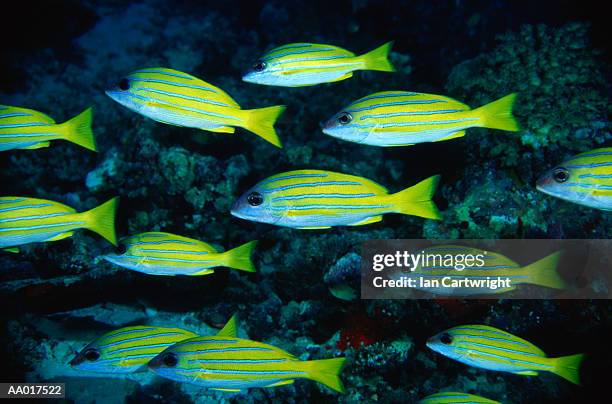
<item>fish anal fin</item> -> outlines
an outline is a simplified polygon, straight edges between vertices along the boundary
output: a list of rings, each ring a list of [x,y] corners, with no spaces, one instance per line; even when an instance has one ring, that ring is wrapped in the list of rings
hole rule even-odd
[[[536,371],[522,371],[518,372],[512,372],[519,375],[528,376],[537,376],[538,374],[538,372]]]
[[[19,253],[19,251],[20,251],[18,247],[10,247],[12,248],[7,248],[3,249],[3,251],[13,253]]]
[[[351,225],[349,226],[358,226],[365,225],[382,221],[383,217],[382,215],[375,215],[377,216],[372,216],[357,222],[349,224]]]
[[[330,81],[331,82],[336,82],[344,80],[352,77],[353,75],[352,71],[347,73],[337,78]]]
[[[298,229],[307,230],[327,229],[331,228],[331,226],[323,226],[319,227],[315,226],[310,226],[308,227],[298,227]]]
[[[202,270],[201,270],[197,272],[190,274],[190,276],[199,276],[211,274],[214,272],[214,269],[207,268]]]
[[[218,391],[227,392],[241,392],[241,390],[240,389],[236,389],[218,388],[211,388],[209,389]]]
[[[446,137],[440,139],[437,141],[444,141],[453,139],[465,136],[465,130],[461,130],[463,131],[458,131],[453,133]]]
[[[56,241],[64,239],[72,236],[73,234],[73,232],[64,232],[46,240],[44,241]]]
[[[286,380],[280,381],[269,385],[263,386],[266,387],[275,387],[292,384],[296,380],[290,379],[292,380]]]
[[[50,146],[50,142],[48,141],[44,141],[46,142],[41,142],[28,146],[20,148],[26,150],[31,150],[49,147]]]
[[[219,133],[233,133],[235,132],[235,128],[234,127],[226,126],[219,126],[221,127],[209,128],[202,128],[202,130],[204,130]]]

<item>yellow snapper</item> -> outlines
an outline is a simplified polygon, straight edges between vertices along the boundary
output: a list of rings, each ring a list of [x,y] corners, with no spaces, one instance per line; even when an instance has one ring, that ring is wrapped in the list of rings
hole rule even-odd
[[[388,213],[399,213],[433,219],[441,219],[437,208],[431,199],[439,181],[439,176],[433,176],[411,187],[391,195],[386,188],[370,180],[361,177],[321,170],[298,170],[274,175],[255,185],[235,201],[231,209],[231,214],[243,219],[301,229],[322,229],[334,226],[358,226],[382,221],[382,215]]]
[[[80,114],[64,123],[58,124],[50,117],[40,112],[30,109],[0,105],[0,151],[16,149],[36,149],[48,147],[51,141],[60,139],[69,141],[92,151],[97,151],[94,137],[91,129],[92,115],[92,108],[88,108]]]
[[[530,284],[559,289],[565,288],[565,283],[556,271],[561,252],[556,252],[528,265],[523,267],[509,258],[501,254],[471,247],[454,245],[427,247],[418,252],[430,257],[426,262],[419,262],[418,266],[412,271],[400,272],[393,274],[393,278],[403,277],[416,279],[419,286],[418,278],[440,281],[444,278],[461,281],[467,279],[473,286],[446,287],[426,286],[417,288],[433,294],[452,296],[461,296],[504,293],[515,289],[520,284]],[[511,284],[509,288],[498,288],[494,290],[484,286],[480,287],[476,285],[490,277],[495,278],[499,277],[511,279]],[[447,257],[458,256],[477,256],[482,255],[482,262],[474,262],[470,265],[464,265],[462,269],[456,269],[454,265],[457,261],[452,261]]]
[[[283,147],[273,126],[280,114],[285,110],[285,106],[276,106],[258,109],[244,110],[224,91],[194,76],[172,69],[156,67],[138,70],[119,80],[117,86],[106,91],[107,95],[122,105],[140,114],[157,121],[172,125],[223,133],[234,133],[236,127],[245,128],[278,147]]]
[[[502,330],[484,325],[465,325],[451,328],[430,338],[426,343],[429,348],[445,356],[471,366],[491,370],[514,373],[520,375],[533,376],[537,375],[542,371],[552,372],[575,384],[580,384],[579,373],[579,368],[584,356],[580,354],[554,358],[550,358],[540,349],[529,342]]]
[[[104,373],[130,373],[142,370],[145,365],[158,354],[168,347],[178,342],[199,336],[197,334],[183,329],[152,326],[133,326],[118,329],[105,334],[84,347],[69,363],[75,369],[86,371]],[[236,337],[237,328],[235,314],[217,335],[222,336]]]
[[[465,130],[474,127],[481,127],[511,131],[519,131],[519,126],[512,113],[516,94],[511,94],[478,108],[472,110],[469,106],[445,96],[401,91],[386,91],[369,95],[350,104],[321,125],[324,133],[333,137],[357,143],[383,147],[406,146],[426,142],[435,142],[457,138],[465,135]]]
[[[420,400],[417,404],[500,404],[499,402],[475,395],[459,392],[440,392],[428,396]]]
[[[22,197],[9,196],[0,198],[0,249],[7,249],[13,252],[17,252],[16,246],[32,243],[60,240],[72,236],[75,230],[83,228],[88,229],[97,233],[112,243],[116,245],[116,239],[114,221],[118,198],[114,198],[99,206],[86,212],[78,213],[72,208],[57,202],[41,199]]]
[[[607,211],[612,210],[612,148],[599,148],[575,156],[548,171],[537,180],[537,189],[546,194],[571,202],[590,207]]]
[[[245,82],[274,86],[294,87],[309,86],[324,83],[340,81],[352,77],[353,72],[359,70],[372,70],[390,72],[396,71],[388,59],[388,55],[391,49],[392,41],[368,53],[358,56],[347,50],[332,45],[305,43],[293,43],[278,47],[268,52],[257,61],[243,78]]]
[[[149,368],[158,375],[173,380],[197,385],[217,390],[230,391],[239,391],[243,389],[262,387],[272,387],[290,384],[298,378],[305,378],[319,382],[338,392],[345,392],[339,375],[344,365],[345,358],[304,361],[299,360],[294,356],[276,347],[262,343],[244,339],[214,336],[215,337],[197,337],[180,342],[166,349],[149,362]]]
[[[215,272],[212,268],[220,266],[228,267],[249,272],[255,272],[256,270],[251,260],[251,254],[257,242],[252,241],[226,252],[219,252],[209,244],[198,240],[163,232],[146,232],[126,238],[121,240],[122,253],[118,254],[109,254],[102,256],[105,260],[125,268],[152,275],[206,275]]]

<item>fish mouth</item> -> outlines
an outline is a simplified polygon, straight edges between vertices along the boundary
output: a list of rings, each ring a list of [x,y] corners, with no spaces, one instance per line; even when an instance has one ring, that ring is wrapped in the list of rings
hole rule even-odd
[[[73,359],[68,362],[68,366],[69,365],[73,367],[79,365],[84,362],[84,358],[81,354],[77,354]]]

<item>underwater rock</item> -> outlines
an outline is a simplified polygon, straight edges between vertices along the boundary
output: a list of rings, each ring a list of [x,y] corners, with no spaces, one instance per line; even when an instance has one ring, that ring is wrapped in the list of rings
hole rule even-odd
[[[359,255],[353,252],[350,252],[338,260],[325,274],[323,280],[333,295],[339,299],[348,300],[353,300],[358,298],[360,287],[360,281],[361,259]]]

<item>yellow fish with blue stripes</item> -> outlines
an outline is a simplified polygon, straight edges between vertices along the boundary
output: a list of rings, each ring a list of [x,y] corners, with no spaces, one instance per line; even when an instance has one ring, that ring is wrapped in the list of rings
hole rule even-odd
[[[178,342],[199,336],[197,334],[183,329],[153,326],[132,326],[118,329],[105,334],[87,345],[68,363],[77,370],[101,373],[131,373],[146,369],[147,363],[162,351]],[[235,314],[219,332],[218,336],[236,337],[237,331]]]
[[[500,99],[475,109],[446,96],[402,91],[386,91],[369,95],[354,102],[321,124],[323,132],[329,136],[356,143],[384,147],[407,146],[427,142],[434,142],[448,140],[464,136],[467,128],[480,127],[510,131],[520,131],[519,125],[512,114],[512,110],[517,94],[510,94]]]
[[[0,248],[13,252],[19,251],[14,247],[31,243],[61,240],[72,236],[75,230],[84,228],[95,232],[116,246],[116,240],[114,220],[118,198],[114,198],[91,210],[79,213],[72,208],[57,202],[41,199],[12,196],[0,197]]]
[[[542,175],[537,182],[537,189],[546,194],[568,201],[582,205],[606,211],[612,210],[612,147],[596,149],[579,154],[569,159]]]
[[[92,108],[88,108],[80,114],[64,123],[58,124],[49,116],[34,110],[4,105],[0,105],[0,151],[4,151],[16,149],[36,149],[49,147],[51,140],[66,140],[93,151],[97,151],[96,145],[91,126],[92,120]]]
[[[249,388],[274,387],[290,384],[300,377],[319,382],[338,392],[345,392],[339,375],[345,363],[345,358],[340,358],[306,361],[299,360],[294,356],[274,346],[249,340],[237,338],[215,336],[213,337],[197,337],[180,342],[166,349],[149,362],[149,369],[160,376],[176,381],[188,383],[217,390],[237,392]]]
[[[575,384],[580,384],[579,370],[584,354],[579,354],[554,358],[550,358],[539,348],[527,341],[502,330],[484,325],[465,325],[451,328],[430,338],[426,343],[429,348],[443,355],[468,365],[480,368],[529,376],[535,376],[544,371],[554,373]]]
[[[221,133],[234,133],[237,126],[246,129],[278,147],[283,147],[273,125],[285,109],[285,106],[274,106],[260,109],[244,110],[223,90],[189,74],[172,69],[157,67],[143,69],[133,72],[120,80],[115,87],[106,91],[107,95],[122,105],[138,113],[156,121],[172,125],[192,128]]]
[[[252,241],[228,251],[224,252],[219,252],[211,245],[201,241],[165,232],[146,232],[120,240],[121,253],[117,254],[108,254],[101,257],[105,260],[128,269],[152,275],[165,275],[169,276],[182,275],[206,275],[214,272],[214,267],[223,266],[249,272],[256,272],[256,268],[250,258],[257,241]]]
[[[490,399],[475,395],[466,393],[458,392],[440,392],[428,396],[420,400],[417,404],[501,404],[498,402]]]
[[[499,253],[466,246],[452,245],[442,245],[424,248],[413,254],[424,257],[413,270],[394,273],[388,278],[393,279],[407,278],[415,280],[416,288],[436,295],[455,296],[461,296],[495,294],[505,293],[514,290],[521,284],[529,284],[558,289],[566,288],[565,282],[557,272],[557,266],[562,252],[555,252],[531,264],[524,266]],[[510,285],[493,289],[486,286],[488,278],[498,278],[511,279]],[[478,257],[468,261],[464,257]]]
[[[371,70],[389,72],[396,71],[388,58],[392,45],[392,41],[366,54],[357,56],[348,50],[333,45],[306,43],[292,43],[275,48],[261,57],[243,77],[244,82],[274,86],[294,87],[309,86],[325,83],[341,81],[352,77],[354,71],[361,70]]]
[[[385,213],[397,213],[433,219],[441,219],[440,213],[431,199],[439,181],[439,176],[433,176],[411,187],[397,193],[390,194],[386,188],[370,180],[361,177],[328,171],[318,170],[297,170],[274,175],[255,185],[235,201],[231,209],[231,214],[242,219],[301,229],[323,229],[335,226],[359,226],[381,221]]]

